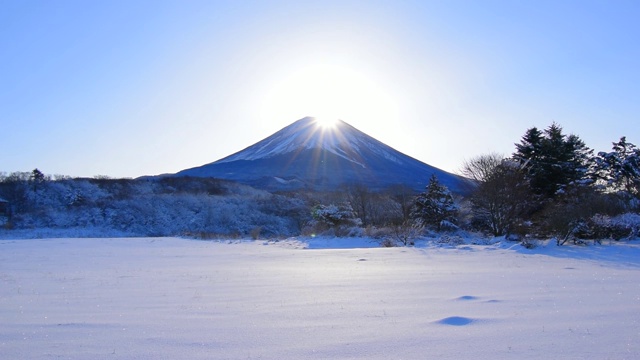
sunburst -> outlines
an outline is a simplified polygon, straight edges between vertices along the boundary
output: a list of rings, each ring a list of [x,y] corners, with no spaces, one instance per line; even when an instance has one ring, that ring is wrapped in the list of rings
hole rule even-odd
[[[333,117],[323,116],[319,116],[321,117],[315,117],[315,121],[317,125],[321,127],[323,129],[334,129],[338,123],[338,119],[337,119]]]

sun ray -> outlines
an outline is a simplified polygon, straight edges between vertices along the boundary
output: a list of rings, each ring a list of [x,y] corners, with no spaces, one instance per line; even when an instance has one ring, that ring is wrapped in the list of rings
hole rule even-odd
[[[324,129],[329,129],[340,119],[354,123],[360,122],[391,123],[397,120],[398,111],[396,102],[374,77],[352,66],[322,63],[308,65],[293,69],[288,75],[284,76],[264,94],[262,112],[268,119],[280,119],[288,117],[314,116]]]
[[[333,117],[327,116],[318,116],[320,117],[315,117],[315,122],[323,129],[332,129],[336,127],[338,120],[338,119]]]

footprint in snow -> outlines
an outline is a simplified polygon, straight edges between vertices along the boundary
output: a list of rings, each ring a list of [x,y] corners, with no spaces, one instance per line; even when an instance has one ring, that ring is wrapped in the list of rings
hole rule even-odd
[[[457,326],[465,326],[470,324],[474,322],[475,320],[471,318],[457,316],[453,316],[451,317],[443,318],[443,319],[436,321],[436,323],[444,325]]]

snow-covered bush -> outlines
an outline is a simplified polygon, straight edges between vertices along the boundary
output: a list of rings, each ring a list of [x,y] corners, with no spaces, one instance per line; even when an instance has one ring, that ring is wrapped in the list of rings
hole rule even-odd
[[[302,223],[308,220],[308,209],[304,201],[253,189],[246,186],[210,179],[183,179],[167,181],[159,181],[116,179],[66,179],[42,182],[35,190],[32,186],[24,189],[24,204],[13,217],[12,222],[17,229],[49,228],[56,229],[86,228],[107,229],[130,235],[155,236],[190,234],[235,234],[249,237],[256,228],[261,228],[260,236],[298,235]]]
[[[313,219],[330,227],[345,225],[356,225],[360,222],[355,217],[350,205],[346,204],[334,205],[336,204],[325,205],[319,204],[313,208],[312,213]]]
[[[576,233],[576,237],[583,239],[593,239],[597,240],[604,239],[612,239],[616,240],[636,238],[640,235],[640,215],[632,213],[627,213],[613,217],[602,215],[595,215],[587,221],[583,222]]]
[[[539,241],[538,239],[530,238],[526,237],[528,238],[523,238],[520,244],[521,245],[527,249],[533,249],[539,246]]]
[[[456,246],[465,244],[465,240],[461,237],[457,235],[454,235],[444,234],[435,239],[435,243],[443,245]]]
[[[612,219],[614,223],[624,226],[631,230],[630,237],[636,238],[640,237],[640,214],[636,213],[627,213],[616,216]]]

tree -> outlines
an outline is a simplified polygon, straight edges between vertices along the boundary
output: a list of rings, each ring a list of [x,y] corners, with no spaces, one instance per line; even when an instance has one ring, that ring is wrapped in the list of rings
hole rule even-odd
[[[502,162],[504,158],[501,154],[495,153],[491,153],[478,156],[470,160],[464,161],[461,171],[462,175],[473,180],[477,183],[481,183],[486,181],[493,176],[495,170]]]
[[[458,213],[458,208],[454,203],[452,195],[446,186],[440,184],[434,173],[431,177],[425,191],[416,197],[412,214],[412,217],[422,225],[434,227],[439,232],[446,223],[455,224],[455,218]]]
[[[520,144],[515,144],[516,148],[516,151],[513,155],[513,159],[526,166],[530,163],[537,163],[542,153],[542,149],[543,133],[534,127],[527,130],[521,139]]]
[[[413,189],[405,185],[398,184],[390,187],[386,190],[387,193],[392,200],[396,202],[399,209],[399,213],[400,217],[393,223],[397,224],[406,223],[411,220],[411,212],[413,200],[414,200],[415,192]]]
[[[528,129],[522,139],[520,144],[516,144],[516,151],[512,156],[526,171],[526,176],[530,183],[533,192],[548,199],[553,198],[559,193],[566,191],[567,187],[584,185],[588,183],[588,171],[591,165],[592,152],[577,135],[564,135],[562,129],[558,124],[554,123],[542,132],[535,128]]]
[[[640,150],[634,144],[627,142],[626,137],[622,136],[618,142],[613,143],[612,152],[599,152],[595,158],[596,166],[595,172],[597,177],[605,182],[610,190],[621,192],[636,197],[640,196]]]
[[[545,207],[540,213],[540,217],[545,220],[541,224],[539,231],[544,234],[553,235],[556,239],[556,244],[559,246],[565,244],[568,240],[573,239],[575,244],[579,241],[580,233],[588,230],[589,224],[594,216],[598,214],[605,215],[607,210],[606,198],[592,187],[583,187],[581,188],[571,188],[572,191],[558,196],[551,202],[547,203]]]
[[[45,175],[37,168],[32,171],[29,179],[33,186],[33,190],[36,191],[39,184],[41,184],[45,182]]]
[[[399,243],[405,246],[411,246],[415,244],[415,239],[419,237],[423,230],[422,226],[413,221],[408,220],[401,223],[393,224],[391,226],[391,237],[388,237],[386,240],[391,242],[391,244],[395,244]]]
[[[314,220],[330,227],[349,225],[359,225],[359,221],[354,216],[353,210],[349,204],[344,204],[336,205],[334,204],[326,205],[318,204],[312,210],[312,216]]]
[[[354,215],[362,221],[363,226],[366,226],[370,224],[370,220],[372,209],[372,200],[373,194],[367,187],[361,184],[355,184],[347,187],[346,194]]]
[[[29,190],[29,180],[32,173],[26,172],[13,172],[8,175],[1,178],[0,185],[0,197],[2,197],[11,203],[12,209],[16,214],[24,211],[29,207],[29,200],[27,195]]]
[[[472,222],[479,228],[490,231],[495,237],[513,232],[515,226],[534,205],[533,198],[527,179],[518,163],[508,159],[501,159],[495,154],[489,154],[470,160],[462,171],[468,174],[474,172],[474,177],[478,179],[478,183],[470,197],[472,208],[473,218]]]

